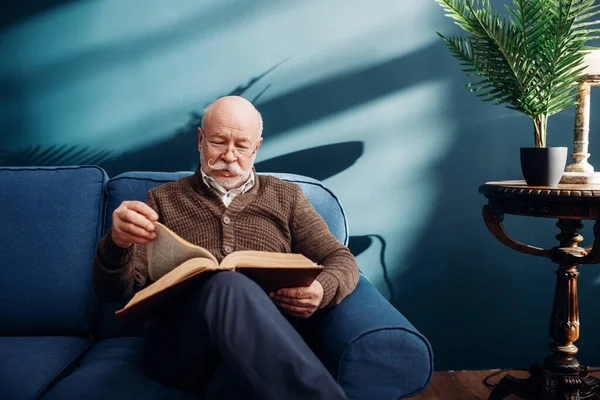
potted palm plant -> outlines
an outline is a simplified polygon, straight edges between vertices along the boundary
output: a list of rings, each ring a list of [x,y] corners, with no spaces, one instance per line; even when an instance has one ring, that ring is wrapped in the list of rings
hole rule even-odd
[[[447,37],[437,32],[445,42],[452,55],[459,60],[464,72],[474,80],[466,86],[484,101],[503,105],[532,117],[535,148],[521,148],[521,166],[525,180],[530,185],[541,186],[554,185],[558,183],[564,170],[567,154],[567,147],[546,148],[547,122],[549,117],[575,104],[579,83],[584,77],[585,66],[582,60],[590,48],[586,47],[586,42],[597,37],[600,30],[595,27],[600,22],[593,20],[600,12],[600,6],[594,5],[594,0],[512,0],[512,6],[505,5],[506,13],[502,14],[493,10],[489,0],[435,0],[446,12],[468,35]]]

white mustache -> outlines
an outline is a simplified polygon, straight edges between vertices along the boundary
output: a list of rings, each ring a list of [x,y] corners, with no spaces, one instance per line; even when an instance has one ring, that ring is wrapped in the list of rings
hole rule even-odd
[[[244,172],[238,164],[234,162],[235,163],[227,163],[222,160],[218,161],[217,163],[211,164],[212,160],[210,158],[208,161],[208,167],[213,170],[216,170],[221,171],[226,170],[234,174],[239,176],[243,175]]]

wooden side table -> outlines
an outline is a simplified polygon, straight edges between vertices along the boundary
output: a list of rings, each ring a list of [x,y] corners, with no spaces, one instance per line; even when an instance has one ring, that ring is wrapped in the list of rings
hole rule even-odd
[[[500,242],[512,249],[530,255],[548,258],[559,266],[556,272],[557,276],[553,306],[550,324],[550,335],[554,340],[551,349],[552,354],[545,359],[543,366],[531,366],[529,379],[518,379],[506,374],[489,396],[489,400],[503,399],[512,393],[524,399],[600,399],[600,379],[588,375],[587,367],[581,366],[574,357],[578,350],[574,343],[579,338],[580,326],[578,310],[577,278],[579,274],[577,267],[582,264],[600,263],[600,184],[586,185],[563,184],[552,187],[528,187],[524,181],[487,182],[479,188],[479,192],[485,195],[489,201],[482,211],[486,226]],[[550,249],[542,249],[519,242],[508,236],[503,226],[504,214],[550,218],[558,219],[557,226],[561,231],[556,237],[560,244]],[[583,227],[582,220],[595,220],[593,247],[583,248],[578,245],[584,238],[577,232]]]

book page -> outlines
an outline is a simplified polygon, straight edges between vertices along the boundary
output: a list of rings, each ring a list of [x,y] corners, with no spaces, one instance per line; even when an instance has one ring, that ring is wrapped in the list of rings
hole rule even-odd
[[[221,267],[225,269],[233,269],[238,272],[245,275],[253,280],[267,292],[283,288],[306,287],[310,285],[323,269],[323,267],[315,263],[303,255],[291,253],[280,253],[260,251],[238,251],[227,256],[221,263]]]
[[[283,268],[283,267],[295,269],[310,268],[322,269],[322,268],[302,254],[288,253],[280,253],[261,251],[255,251],[250,250],[246,251],[237,251],[225,257],[221,263],[222,268],[227,269],[234,269],[251,267],[266,268]]]
[[[170,293],[179,290],[186,282],[190,282],[197,277],[213,271],[214,265],[213,261],[207,258],[201,257],[188,260],[163,276],[163,277],[149,286],[137,292],[129,302],[122,309],[115,312],[121,319],[133,319],[151,315],[153,308],[160,308],[160,300]]]
[[[148,270],[150,278],[155,282],[181,264],[192,258],[205,258],[213,261],[214,267],[219,266],[216,258],[207,250],[199,246],[194,245],[181,238],[161,223],[154,222],[157,238],[147,244],[147,250]]]

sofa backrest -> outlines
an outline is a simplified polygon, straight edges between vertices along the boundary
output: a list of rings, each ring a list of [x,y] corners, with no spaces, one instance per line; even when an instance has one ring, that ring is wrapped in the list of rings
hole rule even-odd
[[[104,234],[112,226],[112,213],[124,200],[134,200],[145,201],[148,190],[165,183],[174,181],[192,174],[187,172],[130,172],[122,174],[110,179],[107,185],[107,202]],[[274,173],[267,174],[286,181],[298,184],[317,211],[325,220],[330,230],[342,244],[347,245],[349,238],[347,220],[339,199],[321,182],[312,178],[294,174]]]
[[[104,189],[108,178],[101,168],[90,166],[73,167],[0,167],[0,335],[45,335],[86,334],[90,331],[92,311],[91,262],[101,233],[104,213]]]
[[[107,184],[107,201],[104,234],[112,226],[112,214],[122,201],[129,200],[145,201],[149,190],[159,185],[191,175],[193,172],[129,172],[117,176],[109,180]],[[299,185],[311,203],[324,219],[330,230],[342,244],[347,245],[349,238],[348,226],[345,214],[341,204],[335,194],[319,181],[308,177],[292,174],[270,173],[268,174]],[[122,304],[105,304],[100,305],[97,323],[93,336],[98,339],[129,334],[135,334],[140,332],[135,330],[122,332],[114,318],[114,311],[122,306]]]

